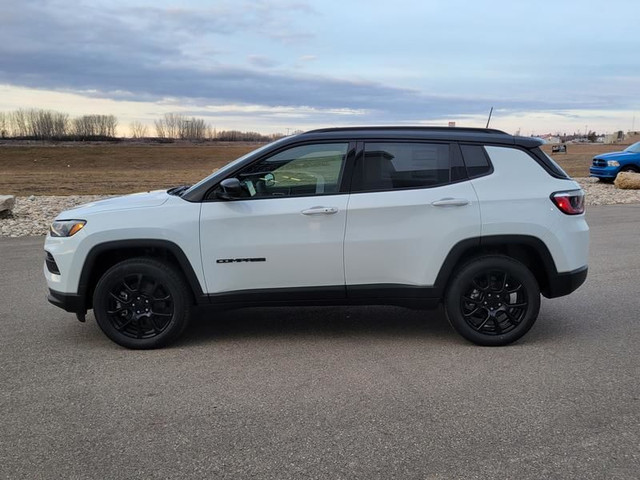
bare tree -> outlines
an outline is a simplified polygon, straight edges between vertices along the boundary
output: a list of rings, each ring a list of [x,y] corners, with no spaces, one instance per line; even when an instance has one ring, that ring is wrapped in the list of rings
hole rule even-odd
[[[183,118],[180,127],[180,138],[190,140],[203,140],[206,136],[207,126],[204,120],[192,117],[190,118]]]
[[[116,137],[117,119],[114,115],[85,115],[72,120],[72,131],[75,136],[83,138],[94,137],[107,137],[112,138]]]
[[[165,138],[176,139],[180,137],[183,121],[184,123],[184,118],[181,114],[173,113],[166,113],[163,118],[155,121],[156,135],[161,138]]]
[[[135,121],[130,124],[131,137],[137,139],[144,138],[148,136],[148,130],[147,126],[137,121]]]
[[[188,118],[181,114],[177,113],[167,113],[161,119],[154,121],[157,137],[162,138],[194,140],[202,140],[206,138],[208,133],[208,126],[204,120],[193,117]]]
[[[14,137],[26,137],[30,134],[27,117],[27,113],[24,109],[20,109],[11,113],[10,120],[12,128],[11,129]]]
[[[0,112],[0,138],[6,138],[11,136],[10,127],[10,116],[8,113],[4,112]]]

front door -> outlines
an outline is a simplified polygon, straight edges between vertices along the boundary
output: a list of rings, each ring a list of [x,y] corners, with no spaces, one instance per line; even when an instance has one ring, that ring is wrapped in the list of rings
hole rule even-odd
[[[343,172],[349,146],[348,142],[307,144],[288,148],[260,159],[232,175],[240,181],[242,192],[232,200],[222,200],[216,194],[223,190],[213,191],[202,205],[200,225],[201,252],[208,294],[224,294],[232,292],[263,295],[262,300],[276,300],[307,293],[312,297],[319,292],[335,297],[344,297],[344,282],[343,246],[348,196],[341,187]]]

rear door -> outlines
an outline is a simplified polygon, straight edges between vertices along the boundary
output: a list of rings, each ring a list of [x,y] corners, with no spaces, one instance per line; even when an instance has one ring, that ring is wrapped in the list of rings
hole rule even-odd
[[[452,247],[461,240],[480,236],[480,210],[475,192],[467,176],[457,144],[413,141],[402,142],[394,140],[385,142],[373,141],[359,143],[354,170],[345,234],[345,273],[348,295],[352,297],[363,296],[404,296],[400,290],[405,287],[427,287],[433,285],[440,268]]]

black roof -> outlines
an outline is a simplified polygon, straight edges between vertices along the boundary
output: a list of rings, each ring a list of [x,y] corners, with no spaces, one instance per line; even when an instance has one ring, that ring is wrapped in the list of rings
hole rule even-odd
[[[512,136],[501,130],[484,128],[454,127],[399,126],[363,126],[359,127],[348,127],[326,128],[311,130],[296,136],[300,139],[341,139],[345,138],[364,139],[406,139],[479,142],[497,144],[517,145],[529,148],[541,145],[543,141],[537,138]]]

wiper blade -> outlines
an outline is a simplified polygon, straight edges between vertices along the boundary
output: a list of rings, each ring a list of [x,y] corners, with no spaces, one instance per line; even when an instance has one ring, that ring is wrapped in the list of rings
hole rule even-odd
[[[171,195],[182,196],[183,193],[191,187],[191,185],[182,185],[184,186],[179,186],[171,188],[172,189],[167,190],[167,193]]]

